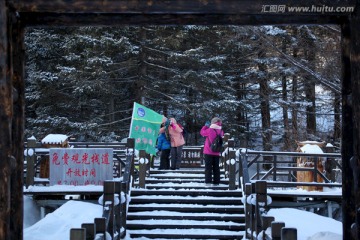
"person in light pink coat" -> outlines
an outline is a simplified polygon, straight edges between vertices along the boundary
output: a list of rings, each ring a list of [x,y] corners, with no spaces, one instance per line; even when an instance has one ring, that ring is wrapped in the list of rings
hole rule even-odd
[[[220,152],[216,152],[212,151],[210,146],[212,142],[213,142],[217,135],[221,135],[222,138],[224,134],[222,127],[222,121],[219,117],[215,117],[210,121],[205,124],[200,131],[200,134],[204,137],[206,137],[204,145],[204,151],[203,149],[205,164],[205,184],[211,184],[218,185],[220,182],[220,165],[219,167],[220,159]]]
[[[165,127],[164,127],[160,129],[160,133],[164,132],[169,135],[171,144],[171,168],[172,170],[179,169],[181,164],[182,149],[185,144],[185,140],[183,136],[183,130],[174,118],[170,118],[165,121]]]

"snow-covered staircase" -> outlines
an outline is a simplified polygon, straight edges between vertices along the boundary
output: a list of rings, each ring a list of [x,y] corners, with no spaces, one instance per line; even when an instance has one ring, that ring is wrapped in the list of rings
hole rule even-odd
[[[140,238],[165,239],[242,239],[244,234],[245,224],[244,208],[241,201],[242,193],[240,190],[228,190],[228,183],[223,174],[220,185],[216,186],[205,186],[204,179],[204,168],[192,169],[168,170],[151,170],[150,175],[146,181],[146,189],[132,189],[131,194],[131,200],[128,211],[127,224],[127,231],[132,239]]]

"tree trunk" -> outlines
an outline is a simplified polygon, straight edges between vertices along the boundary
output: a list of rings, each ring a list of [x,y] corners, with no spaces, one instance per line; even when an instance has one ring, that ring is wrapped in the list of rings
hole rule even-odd
[[[271,151],[272,149],[272,132],[270,128],[271,127],[270,116],[270,103],[269,105],[270,88],[268,82],[268,80],[264,77],[263,77],[259,79],[260,91],[260,99],[261,97],[260,107],[262,127],[262,131],[263,149],[265,151]],[[264,64],[260,63],[258,65],[260,72],[264,72],[266,71],[266,67]],[[266,56],[262,49],[261,51],[260,49],[259,58],[260,59],[261,59]],[[264,169],[270,169],[271,165],[269,164],[264,164]],[[271,159],[266,156],[264,156],[264,161],[271,161]]]
[[[311,137],[315,136],[316,132],[316,113],[315,92],[315,81],[313,81],[313,77],[311,75],[307,75],[305,78],[305,85],[304,89],[306,98],[308,104],[306,107],[306,124],[307,134]],[[305,57],[307,61],[311,64],[315,62],[314,41],[311,37],[306,34],[306,39],[308,43],[308,46],[304,46],[306,47],[305,52]]]
[[[282,104],[283,115],[284,135],[283,140],[284,138],[284,150],[290,150],[290,137],[289,135],[290,131],[289,126],[288,107],[287,103],[288,99],[287,90],[287,79],[285,75],[283,76],[282,77],[282,94],[283,106]],[[282,50],[285,54],[286,52],[286,41],[283,41]],[[286,64],[283,64],[283,67],[286,67]]]

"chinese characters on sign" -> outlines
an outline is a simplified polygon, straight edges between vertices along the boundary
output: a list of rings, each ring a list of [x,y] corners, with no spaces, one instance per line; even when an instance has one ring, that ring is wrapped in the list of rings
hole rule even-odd
[[[50,151],[50,178],[49,176],[50,185],[102,185],[105,180],[113,180],[113,148],[107,148],[51,148]]]

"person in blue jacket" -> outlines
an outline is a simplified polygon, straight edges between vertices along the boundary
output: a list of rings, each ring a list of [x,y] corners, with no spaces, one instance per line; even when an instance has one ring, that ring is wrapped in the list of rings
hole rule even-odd
[[[160,163],[159,170],[163,170],[170,169],[170,156],[171,146],[169,134],[165,133],[167,132],[163,132],[159,134],[157,141],[157,148],[160,152],[161,151],[160,159]]]

